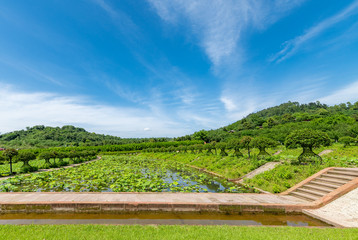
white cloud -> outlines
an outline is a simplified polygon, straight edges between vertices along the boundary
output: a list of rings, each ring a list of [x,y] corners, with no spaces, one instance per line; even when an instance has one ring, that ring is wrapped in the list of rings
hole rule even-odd
[[[10,85],[0,85],[0,104],[1,108],[0,129],[2,133],[25,128],[27,126],[39,125],[60,126],[69,124],[86,128],[87,130],[102,133],[117,135],[123,137],[143,137],[178,136],[183,134],[189,129],[180,129],[180,121],[172,120],[167,116],[157,114],[147,109],[139,109],[93,104],[85,100],[85,98],[62,96],[50,93],[26,93],[14,90]],[[143,129],[149,129],[152,131],[143,131]]]
[[[237,107],[233,100],[227,97],[221,97],[220,99],[223,104],[224,102],[225,109],[230,112],[236,110],[237,108]]]
[[[309,29],[303,34],[291,40],[285,42],[283,49],[272,57],[269,61],[275,61],[280,62],[290,57],[296,53],[302,46],[322,33],[336,24],[344,20],[353,15],[358,13],[358,1],[354,1],[354,2],[344,9],[337,14],[322,21]]]
[[[319,99],[317,100],[319,101],[326,104],[332,105],[346,102],[350,102],[354,103],[354,102],[358,101],[358,81],[356,81],[348,85],[343,88],[338,90],[327,96]]]
[[[244,30],[249,27],[259,28],[264,28],[278,19],[287,11],[303,2],[305,0],[286,1],[288,0],[277,0],[272,3],[264,0],[218,0],[209,2],[205,0],[193,0],[189,1],[181,0],[148,0],[152,5],[158,14],[163,20],[172,24],[186,23],[193,32],[199,38],[199,44],[205,51],[207,55],[214,65],[220,65],[225,58],[231,57],[240,58],[241,51],[239,42]]]

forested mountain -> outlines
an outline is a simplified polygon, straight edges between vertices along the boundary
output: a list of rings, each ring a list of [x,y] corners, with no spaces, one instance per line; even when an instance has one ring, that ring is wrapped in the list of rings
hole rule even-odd
[[[214,130],[206,131],[202,130],[191,135],[175,138],[173,139],[177,141],[188,140],[203,140],[207,142],[214,141],[218,142],[222,141],[226,141],[231,138],[236,138],[244,136],[265,136],[283,143],[288,135],[294,130],[306,128],[323,131],[327,133],[332,140],[337,140],[341,137],[348,136],[356,138],[358,135],[358,102],[353,104],[347,103],[331,106],[317,102],[305,104],[300,104],[297,102],[288,102],[277,106],[269,108],[250,114],[246,117],[236,122],[224,127]],[[166,138],[154,138],[150,139],[146,138],[124,138],[87,132],[85,129],[72,126],[54,127],[46,127],[41,125],[39,126],[29,127],[25,130],[16,131],[0,135],[0,147],[11,147],[20,148],[43,147],[74,146],[88,146],[111,145],[146,142],[152,141],[159,142],[173,140]]]
[[[232,137],[253,136],[265,136],[279,141],[283,143],[287,135],[294,130],[307,128],[324,131],[329,135],[332,140],[337,140],[341,137],[346,136],[357,137],[358,133],[358,102],[351,104],[350,102],[332,106],[328,106],[319,102],[304,104],[300,104],[297,102],[288,102],[277,106],[265,109],[255,113],[250,114],[246,117],[234,123],[216,130],[205,131],[203,130],[187,136],[176,138],[175,140],[201,139],[205,141],[224,141]]]
[[[0,147],[30,148],[33,147],[47,147],[70,146],[88,146],[109,145],[133,143],[136,143],[152,141],[167,141],[167,138],[144,139],[132,138],[123,138],[107,135],[91,133],[82,128],[78,128],[70,125],[61,127],[50,127],[39,125],[40,126],[28,127],[24,130],[20,130],[0,135]]]

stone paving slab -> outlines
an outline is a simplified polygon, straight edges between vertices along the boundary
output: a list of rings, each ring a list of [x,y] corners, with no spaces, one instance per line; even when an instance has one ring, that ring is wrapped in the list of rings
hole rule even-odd
[[[326,205],[318,209],[307,210],[303,210],[304,213],[311,216],[340,227],[358,227],[358,189],[355,189]]]
[[[260,203],[269,204],[300,204],[308,202],[291,196],[287,196],[268,194],[246,194],[224,193],[61,193],[44,193],[0,193],[0,204],[33,203],[71,203],[75,202],[80,203],[122,203],[127,202],[138,203],[142,202],[153,203],[188,203],[192,204],[205,203],[233,203],[262,204]]]
[[[250,212],[251,213],[276,213],[299,212],[311,205],[308,202],[291,196],[286,196],[270,194],[259,194],[211,193],[61,193],[42,193],[0,193],[0,214],[11,213],[113,213],[120,213],[137,211],[164,212],[210,212],[233,213],[237,214]]]

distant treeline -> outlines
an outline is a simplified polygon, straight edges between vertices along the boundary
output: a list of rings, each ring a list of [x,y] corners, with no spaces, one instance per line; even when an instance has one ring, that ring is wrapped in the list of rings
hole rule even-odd
[[[0,135],[0,147],[27,148],[61,147],[74,146],[74,147],[81,146],[92,146],[113,145],[148,142],[164,142],[169,140],[169,138],[123,138],[114,136],[92,133],[88,132],[84,129],[68,125],[61,127],[49,127],[41,125],[31,127],[27,127],[26,130],[20,130]]]

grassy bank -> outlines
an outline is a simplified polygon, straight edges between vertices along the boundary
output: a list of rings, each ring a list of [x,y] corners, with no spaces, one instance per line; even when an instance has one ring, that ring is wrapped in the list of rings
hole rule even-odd
[[[169,160],[178,162],[192,166],[204,168],[209,171],[217,173],[227,178],[232,179],[238,178],[254,170],[264,164],[270,160],[274,160],[274,157],[266,160],[258,160],[255,158],[251,158],[250,160],[245,157],[239,158],[232,156],[223,157],[219,155],[209,155],[204,153],[200,154],[194,153],[142,153],[140,156],[144,158],[148,158],[164,160]]]
[[[283,151],[276,156],[272,156],[264,160],[257,160],[255,156],[257,152],[256,148],[252,153],[252,158],[248,159],[247,155],[240,158],[233,156],[229,151],[229,156],[225,157],[217,155],[202,153],[198,154],[194,153],[143,153],[139,156],[143,158],[151,158],[165,160],[171,160],[193,166],[206,169],[219,174],[227,178],[233,179],[238,178],[254,170],[269,161],[280,161],[284,163],[278,166],[274,169],[263,173],[256,176],[252,179],[244,181],[246,184],[257,187],[261,189],[275,193],[282,192],[321,170],[328,167],[358,167],[358,146],[353,146],[345,147],[341,144],[333,144],[332,146],[313,149],[317,154],[324,150],[333,150],[333,152],[326,154],[322,156],[323,161],[321,165],[317,164],[313,165],[292,165],[290,161],[296,160],[303,149],[288,149],[281,147],[267,150],[271,154],[279,150]]]
[[[301,240],[306,239],[340,239],[344,240],[357,239],[358,233],[358,229],[315,228],[283,227],[247,227],[225,226],[144,226],[136,225],[132,226],[124,225],[26,225],[5,225],[0,227],[0,237],[2,240],[9,239],[23,239],[32,240],[39,239],[43,240],[58,239],[64,240],[71,239],[79,240],[84,239],[88,240],[93,239],[97,240],[114,239],[139,239],[143,240],[148,239],[152,240],[159,239],[206,239],[248,239],[252,240],[259,239],[288,239],[292,240],[297,239]]]

